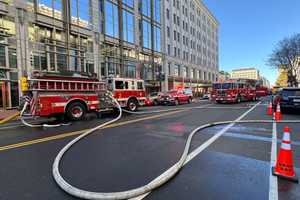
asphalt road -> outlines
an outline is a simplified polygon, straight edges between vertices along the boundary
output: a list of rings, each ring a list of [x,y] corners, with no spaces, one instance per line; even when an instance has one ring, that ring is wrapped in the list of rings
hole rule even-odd
[[[76,186],[87,190],[101,192],[116,192],[135,188],[148,183],[169,169],[180,157],[189,133],[195,128],[206,123],[240,119],[271,119],[266,113],[266,100],[253,107],[258,102],[252,103],[252,107],[248,107],[249,103],[217,105],[204,101],[187,105],[181,105],[182,110],[152,114],[136,115],[126,114],[120,121],[89,136],[74,146],[63,158],[61,166],[61,172],[66,180]],[[168,183],[146,195],[136,199],[155,200],[209,199],[244,200],[276,199],[285,200],[300,199],[300,185],[278,179],[270,176],[270,163],[271,157],[273,124],[232,124],[209,128],[199,132],[195,137],[192,143],[189,159],[184,168]],[[5,200],[29,200],[77,199],[63,192],[55,183],[52,177],[52,163],[59,150],[71,140],[88,129],[114,118],[116,115],[108,114],[99,119],[91,116],[84,121],[56,128],[30,128],[22,126],[19,122],[13,122],[4,126],[0,126],[0,199]],[[299,175],[300,155],[300,124],[288,124],[291,128],[291,132],[296,170]],[[278,140],[277,151],[279,151],[281,138],[284,125],[276,124]],[[145,111],[161,110],[177,108],[173,106],[141,108]],[[292,114],[284,114],[283,119],[300,119],[300,115]],[[269,188],[277,182],[275,190]],[[270,190],[275,196],[269,199]],[[42,123],[34,120],[35,123]]]

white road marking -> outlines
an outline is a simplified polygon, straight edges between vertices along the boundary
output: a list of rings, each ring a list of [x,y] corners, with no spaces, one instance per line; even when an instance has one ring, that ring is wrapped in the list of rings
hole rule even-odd
[[[231,123],[218,132],[217,134],[212,137],[200,146],[193,151],[188,155],[187,159],[184,164],[185,165],[193,159],[204,150],[208,147],[231,128],[235,125],[235,123]],[[239,121],[241,120],[252,111],[259,105],[262,103],[260,102],[259,102],[251,108],[235,120],[235,121]],[[152,181],[156,181],[158,179],[159,179],[164,176],[176,166],[174,165],[166,171],[155,179]],[[129,199],[132,200],[141,200],[143,199],[150,194],[150,192],[143,195],[133,198]]]
[[[271,152],[270,169],[269,187],[269,200],[278,200],[278,180],[276,176],[273,176],[272,171],[272,167],[276,164],[277,148],[277,127],[276,122],[273,122],[272,140]]]

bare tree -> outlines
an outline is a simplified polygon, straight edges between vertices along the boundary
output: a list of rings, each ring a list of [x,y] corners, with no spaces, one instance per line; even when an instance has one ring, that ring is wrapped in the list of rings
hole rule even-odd
[[[298,85],[298,82],[296,77],[297,75],[297,69],[299,65],[298,59],[300,58],[300,34],[296,34],[291,37],[286,38],[282,40],[278,43],[276,47],[273,51],[268,60],[268,64],[278,69],[281,69],[286,71],[288,76],[288,80],[287,81],[289,86],[294,87]]]

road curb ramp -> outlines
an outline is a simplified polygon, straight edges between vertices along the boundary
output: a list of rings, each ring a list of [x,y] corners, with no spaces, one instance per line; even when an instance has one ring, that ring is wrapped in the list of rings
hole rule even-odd
[[[272,168],[273,175],[278,176],[278,177],[298,183],[299,182],[298,178],[295,173],[294,168],[293,155],[291,147],[290,130],[290,128],[286,126],[284,129],[284,132],[280,150],[275,167]]]

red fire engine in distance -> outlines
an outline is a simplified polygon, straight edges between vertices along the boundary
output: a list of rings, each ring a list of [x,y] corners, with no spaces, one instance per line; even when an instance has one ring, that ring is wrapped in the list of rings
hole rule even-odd
[[[239,103],[243,101],[254,101],[257,99],[256,92],[256,81],[252,80],[244,79],[232,79],[222,82],[217,82],[213,84],[213,88],[212,92],[211,99],[217,103]]]

